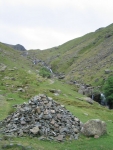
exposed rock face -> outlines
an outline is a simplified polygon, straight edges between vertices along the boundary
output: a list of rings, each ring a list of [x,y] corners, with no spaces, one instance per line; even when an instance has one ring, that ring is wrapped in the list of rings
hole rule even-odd
[[[13,48],[17,50],[24,51],[27,49],[23,48],[25,47],[19,44],[12,46]]]
[[[81,129],[81,123],[79,119],[71,114],[68,110],[65,109],[64,105],[61,105],[55,102],[53,99],[42,94],[38,94],[40,95],[33,97],[35,98],[30,99],[28,103],[25,103],[21,105],[17,106],[17,111],[10,115],[4,120],[2,122],[2,127],[3,125],[2,132],[5,134],[13,135],[18,136],[28,135],[33,136],[40,136],[40,135],[49,139],[61,141],[65,140],[67,138],[74,139],[78,139],[79,133]]]
[[[98,119],[93,119],[91,120],[90,120],[84,124],[81,130],[81,132],[85,135],[89,137],[92,136],[96,137],[94,136],[99,136],[103,135],[107,133],[106,123],[105,122]]]
[[[88,87],[84,85],[80,85],[78,92],[78,93],[88,96],[92,95],[92,91],[93,91],[92,87],[89,87],[88,85]]]

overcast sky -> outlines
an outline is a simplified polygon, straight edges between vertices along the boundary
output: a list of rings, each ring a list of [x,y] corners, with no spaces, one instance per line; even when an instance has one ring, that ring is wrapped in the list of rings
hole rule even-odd
[[[103,27],[107,26],[112,23],[113,23],[113,0],[0,0],[0,42],[2,42],[10,44],[22,44],[27,49],[44,49],[49,48],[60,45],[68,41],[77,37],[79,37],[87,33],[92,32],[101,27]]]

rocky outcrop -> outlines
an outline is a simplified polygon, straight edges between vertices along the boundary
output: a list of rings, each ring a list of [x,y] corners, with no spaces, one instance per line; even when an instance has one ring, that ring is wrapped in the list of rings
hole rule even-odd
[[[27,49],[23,48],[25,47],[19,44],[16,45],[12,46],[15,50],[25,51]]]
[[[53,99],[42,94],[38,94],[40,95],[33,97],[35,98],[30,99],[28,103],[26,103],[17,106],[17,111],[8,116],[5,120],[2,121],[2,132],[5,134],[13,135],[18,136],[28,135],[33,136],[39,136],[40,139],[47,138],[45,139],[62,141],[66,139],[78,139],[80,130],[81,130],[81,123],[79,119],[73,115],[67,110],[65,109],[64,105],[61,105],[54,101]]]
[[[25,47],[19,44],[14,45],[3,43],[4,44],[16,50],[22,51],[26,51],[26,49],[24,48]]]
[[[91,96],[93,91],[93,88],[89,86],[83,85],[79,85],[79,88],[78,93],[88,96]]]
[[[99,136],[103,135],[107,133],[106,123],[105,122],[98,119],[93,119],[91,120],[90,120],[84,124],[81,130],[82,133],[86,136],[90,137],[91,136],[95,136],[93,137],[98,136]]]

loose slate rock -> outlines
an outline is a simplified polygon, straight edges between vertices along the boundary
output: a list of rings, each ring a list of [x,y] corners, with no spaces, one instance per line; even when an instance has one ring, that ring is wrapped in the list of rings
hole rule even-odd
[[[54,140],[63,141],[67,139],[68,136],[70,140],[71,139],[78,139],[79,134],[81,129],[81,123],[79,119],[73,115],[67,110],[66,111],[65,106],[61,105],[56,102],[51,98],[43,94],[39,94],[39,95],[32,98],[27,102],[29,103],[25,103],[21,105],[17,105],[17,110],[6,118],[6,119],[1,122],[2,126],[1,130],[3,134],[18,136],[22,136],[26,135],[39,137],[42,136],[46,138],[47,139]]]
[[[63,140],[63,135],[58,135],[56,138],[56,140],[61,141]]]
[[[37,134],[39,131],[39,129],[37,125],[36,127],[35,127],[32,129],[29,130],[34,134]]]

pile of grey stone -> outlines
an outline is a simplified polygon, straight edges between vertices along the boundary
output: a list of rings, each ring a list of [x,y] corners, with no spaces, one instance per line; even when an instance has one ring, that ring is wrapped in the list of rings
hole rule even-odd
[[[39,94],[28,101],[28,103],[25,103],[21,105],[17,105],[16,108],[17,110],[6,118],[6,119],[1,122],[2,126],[2,132],[7,135],[21,136],[25,136],[28,135],[33,137],[37,137],[40,139],[45,139],[63,141],[69,139],[71,140],[78,139],[81,128],[81,124],[82,124],[78,118],[73,115],[67,110],[66,109],[64,105],[61,105],[53,100],[51,97],[47,97],[47,96],[43,94]]]

